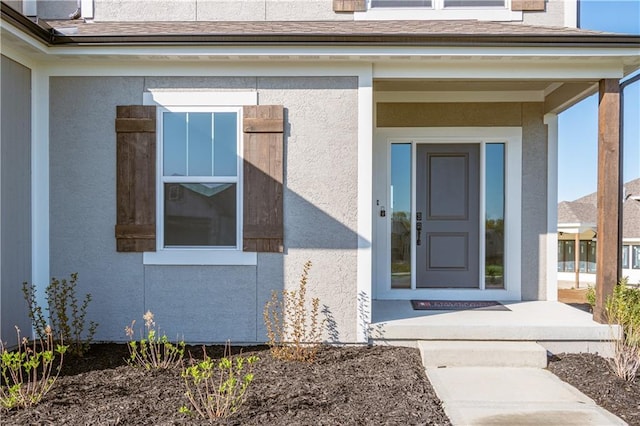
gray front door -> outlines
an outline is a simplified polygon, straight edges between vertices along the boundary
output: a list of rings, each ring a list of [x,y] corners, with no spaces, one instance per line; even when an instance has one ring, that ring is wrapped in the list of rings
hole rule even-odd
[[[480,183],[479,160],[479,144],[417,144],[416,189],[416,288],[479,288],[479,201]]]

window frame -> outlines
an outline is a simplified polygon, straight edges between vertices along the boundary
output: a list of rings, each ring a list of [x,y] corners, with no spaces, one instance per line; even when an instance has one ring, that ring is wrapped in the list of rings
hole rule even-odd
[[[506,22],[515,21],[522,21],[524,12],[511,10],[512,0],[504,0],[504,7],[500,6],[449,6],[445,7],[444,0],[432,0],[432,7],[424,6],[420,7],[402,6],[395,7],[389,6],[382,6],[372,7],[372,0],[366,0],[366,10],[361,12],[354,12],[354,20],[463,20],[498,21]]]
[[[158,90],[151,89],[143,93],[143,104],[156,106],[156,135],[157,141],[156,164],[156,252],[143,252],[143,264],[148,265],[242,265],[253,266],[257,265],[257,252],[243,252],[242,228],[243,220],[242,196],[243,186],[243,134],[242,130],[243,106],[258,105],[257,92],[253,91],[205,91],[185,89],[181,91],[175,90]],[[162,112],[167,111],[184,112],[185,108],[194,112],[205,110],[213,111],[234,110],[238,112],[238,138],[237,201],[240,205],[237,211],[237,236],[236,247],[204,247],[178,246],[164,247],[164,190],[162,176]],[[193,180],[190,176],[186,180]]]
[[[640,245],[636,244],[632,244],[634,245],[630,245],[630,259],[629,257],[630,265],[631,269],[635,269],[636,270],[640,269],[640,259],[637,258],[640,257]]]

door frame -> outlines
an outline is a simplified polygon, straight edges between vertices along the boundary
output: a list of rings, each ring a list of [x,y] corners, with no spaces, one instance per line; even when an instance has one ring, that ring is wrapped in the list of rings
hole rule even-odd
[[[374,298],[379,299],[422,299],[471,300],[521,300],[521,245],[522,131],[522,127],[467,127],[459,128],[439,127],[437,128],[377,128],[374,134],[373,159],[373,214]],[[448,288],[416,289],[415,267],[416,263],[415,236],[415,214],[411,215],[411,239],[412,289],[391,289],[390,250],[391,221],[389,215],[381,216],[381,211],[390,205],[390,152],[392,143],[410,143],[412,147],[412,184],[411,193],[412,211],[416,210],[416,156],[417,144],[446,144],[475,143],[480,144],[480,225],[480,249],[478,255],[480,259],[479,278],[480,288],[464,289],[456,289]],[[505,289],[484,289],[484,256],[485,245],[484,224],[484,187],[485,169],[484,146],[488,143],[505,143]]]

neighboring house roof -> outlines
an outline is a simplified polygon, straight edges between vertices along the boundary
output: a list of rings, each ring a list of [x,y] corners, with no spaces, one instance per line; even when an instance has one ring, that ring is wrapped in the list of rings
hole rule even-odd
[[[597,207],[595,204],[585,203],[576,201],[570,202],[564,201],[558,204],[558,223],[591,223],[595,225],[597,217]]]
[[[559,225],[580,223],[585,224],[596,224],[597,220],[597,192],[590,194],[572,201],[564,201],[558,204],[558,221]],[[624,189],[625,199],[623,203],[623,238],[640,238],[640,178],[624,183]]]

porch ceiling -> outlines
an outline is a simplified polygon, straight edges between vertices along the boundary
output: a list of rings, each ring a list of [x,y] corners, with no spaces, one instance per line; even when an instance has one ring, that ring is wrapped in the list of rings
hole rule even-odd
[[[598,91],[598,80],[562,80],[540,79],[516,80],[503,79],[453,80],[423,79],[383,79],[374,80],[374,95],[377,102],[545,102],[545,112],[559,113],[594,93]]]

